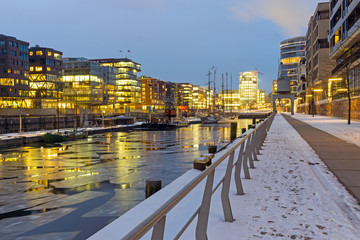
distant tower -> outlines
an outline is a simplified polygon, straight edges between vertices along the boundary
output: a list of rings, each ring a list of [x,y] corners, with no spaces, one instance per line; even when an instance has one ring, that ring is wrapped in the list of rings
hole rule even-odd
[[[257,101],[258,83],[258,71],[252,71],[248,72],[244,72],[240,73],[239,82],[239,88],[240,102],[242,106],[246,106],[251,107],[255,105],[256,105]]]

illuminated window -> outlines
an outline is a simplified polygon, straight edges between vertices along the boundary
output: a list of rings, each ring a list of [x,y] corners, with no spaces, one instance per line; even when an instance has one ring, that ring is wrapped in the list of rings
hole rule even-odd
[[[52,56],[52,52],[49,51],[48,54],[48,56]]]
[[[51,67],[47,67],[47,71],[51,71]]]
[[[60,60],[61,60],[61,55],[57,53],[54,53],[54,58]]]
[[[340,40],[341,38],[341,26],[336,32],[334,36],[334,45],[335,47]]]
[[[35,69],[35,71],[42,71],[42,67],[36,66]]]
[[[31,56],[33,56],[33,51],[30,51],[29,54]]]
[[[41,56],[43,55],[43,52],[41,51],[36,51],[36,55]]]

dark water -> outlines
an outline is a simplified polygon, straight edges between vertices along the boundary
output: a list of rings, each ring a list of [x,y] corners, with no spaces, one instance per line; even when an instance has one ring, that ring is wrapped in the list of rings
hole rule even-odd
[[[85,239],[145,199],[145,180],[149,178],[160,178],[164,187],[191,168],[193,159],[207,152],[207,145],[215,143],[220,148],[229,143],[230,131],[229,124],[209,125],[196,125],[171,131],[123,132],[102,134],[91,136],[87,139],[52,145],[36,145],[0,150],[0,234],[2,239],[33,239],[37,238],[78,239]],[[238,133],[253,120],[243,119],[238,121]]]

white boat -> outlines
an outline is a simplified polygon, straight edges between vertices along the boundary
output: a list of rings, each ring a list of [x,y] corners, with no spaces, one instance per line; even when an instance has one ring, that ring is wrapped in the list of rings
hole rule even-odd
[[[236,117],[223,117],[225,118],[221,118],[218,122],[218,124],[225,124],[233,122],[237,122],[237,121]]]
[[[213,117],[207,117],[203,119],[202,122],[204,124],[217,124],[218,123],[218,119],[217,119]]]
[[[202,123],[201,119],[196,117],[189,117],[184,120],[189,124],[195,124]]]

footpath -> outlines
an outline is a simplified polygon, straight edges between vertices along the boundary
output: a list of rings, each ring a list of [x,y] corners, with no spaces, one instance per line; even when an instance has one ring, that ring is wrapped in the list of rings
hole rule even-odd
[[[302,121],[296,119],[288,115],[282,115],[296,130],[306,142],[307,142],[329,169],[355,198],[356,198],[360,204],[360,147],[347,142],[320,129],[313,127]]]

